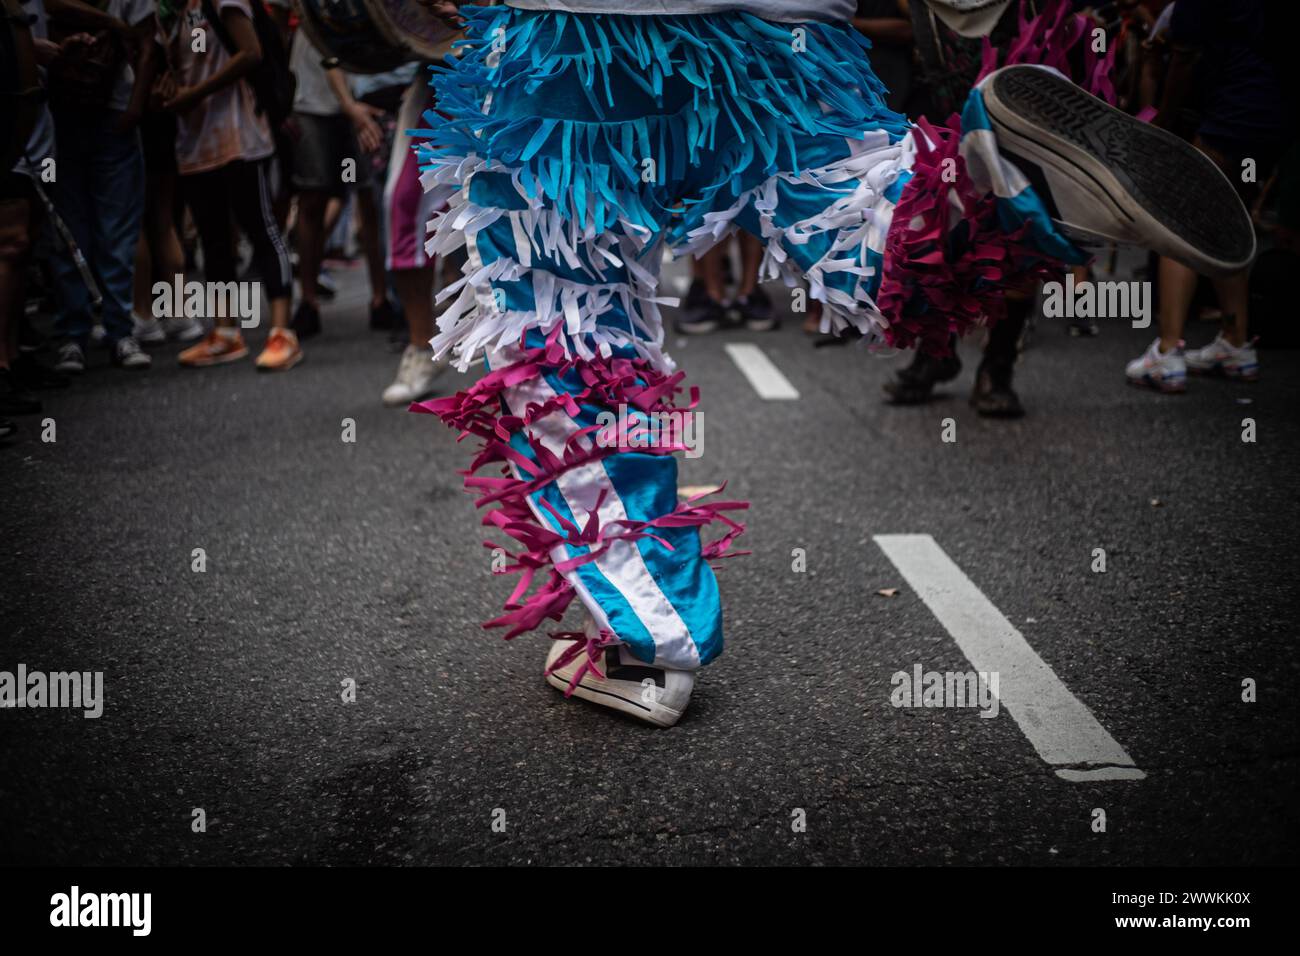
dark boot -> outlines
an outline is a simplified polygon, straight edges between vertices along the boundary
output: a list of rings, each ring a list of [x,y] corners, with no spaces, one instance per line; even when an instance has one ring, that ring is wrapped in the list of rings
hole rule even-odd
[[[977,376],[970,402],[981,416],[1007,418],[1021,417],[1026,413],[1017,395],[1011,385],[1018,356],[1021,338],[1029,315],[1035,305],[1032,299],[1024,297],[1007,299],[1005,317],[991,328]]]
[[[971,403],[981,417],[1018,418],[1026,413],[1012,385],[1014,364],[999,360],[991,360],[986,357],[977,370],[975,386],[971,396]]]
[[[896,379],[886,382],[883,386],[890,404],[901,405],[921,404],[929,400],[935,385],[953,380],[960,373],[961,363],[956,353],[956,336],[950,342],[951,352],[947,356],[937,357],[921,351],[917,352],[909,366],[896,372]]]

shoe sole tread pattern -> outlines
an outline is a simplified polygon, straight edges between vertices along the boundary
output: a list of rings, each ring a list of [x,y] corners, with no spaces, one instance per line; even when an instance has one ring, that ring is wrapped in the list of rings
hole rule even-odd
[[[1034,67],[1004,70],[992,82],[994,97],[1035,127],[1048,130],[1088,155],[1118,182],[1131,198],[1165,229],[1229,269],[1247,264],[1255,251],[1254,231],[1249,217],[1223,173],[1199,150],[1165,130],[1134,120],[1056,74]],[[1231,221],[1215,215],[1211,197],[1230,195],[1237,200]],[[1053,144],[1035,140],[1042,147],[1051,148]]]
[[[646,723],[665,728],[673,726],[680,718],[681,714],[660,704],[656,704],[649,706],[628,700],[620,695],[589,686],[581,681],[571,695],[594,704],[618,711]],[[545,674],[546,681],[553,687],[562,692],[569,688],[569,679],[557,673]]]

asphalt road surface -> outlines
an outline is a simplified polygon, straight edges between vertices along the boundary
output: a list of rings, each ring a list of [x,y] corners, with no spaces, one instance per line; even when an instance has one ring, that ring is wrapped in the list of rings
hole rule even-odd
[[[688,715],[673,730],[655,730],[558,694],[542,681],[543,635],[506,643],[477,625],[495,614],[514,579],[493,578],[474,510],[457,474],[470,452],[434,419],[380,406],[398,357],[366,325],[353,272],[298,369],[259,376],[250,363],[199,372],[180,369],[165,346],[148,374],[111,370],[102,351],[71,389],[44,394],[57,441],[42,443],[36,418],[0,453],[4,533],[0,556],[0,670],[103,671],[105,712],[96,720],[65,710],[0,710],[0,862],[168,864],[827,863],[893,864],[1244,864],[1297,862],[1297,567],[1300,353],[1264,351],[1258,385],[1196,380],[1185,397],[1163,397],[1124,386],[1121,369],[1151,334],[1111,320],[1095,340],[1070,339],[1059,322],[1042,321],[1017,377],[1030,416],[1016,423],[979,420],[966,402],[977,352],[965,346],[966,372],[931,405],[900,410],[882,405],[880,386],[897,364],[854,347],[814,349],[792,321],[772,334],[739,333],[671,342],[673,355],[703,392],[704,455],[683,463],[683,485],[729,482],[728,495],[752,499],[745,556],[721,566],[728,651],[701,675]],[[972,708],[894,708],[894,672],[973,670],[976,651],[1017,666],[1040,659],[1039,678],[1080,705],[1070,714],[1030,699],[987,720]],[[875,537],[927,534],[970,586],[922,595]],[[1129,759],[1127,779],[1067,779],[1071,759],[1047,760],[1034,741],[1075,745],[1099,731]],[[799,397],[763,400],[725,345],[755,343]],[[356,443],[341,441],[343,418],[355,419]],[[1256,420],[1257,441],[1241,441],[1245,417]],[[1188,339],[1209,340],[1212,327],[1193,324]],[[207,553],[206,572],[192,571],[194,548]],[[345,680],[356,681],[356,703],[342,701]],[[1243,680],[1255,681],[1257,700],[1243,702]],[[950,417],[957,441],[941,440]]]

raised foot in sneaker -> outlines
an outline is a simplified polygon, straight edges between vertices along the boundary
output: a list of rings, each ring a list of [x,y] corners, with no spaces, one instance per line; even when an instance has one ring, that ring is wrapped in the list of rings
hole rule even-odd
[[[1234,346],[1220,333],[1211,343],[1199,349],[1188,350],[1184,354],[1187,370],[1199,374],[1217,374],[1244,381],[1257,381],[1259,373],[1258,355],[1251,341],[1239,346]]]
[[[590,622],[584,633],[570,632],[556,635],[548,652],[544,674],[548,683],[568,696],[575,696],[595,704],[613,709],[659,727],[670,727],[677,722],[688,705],[694,682],[694,672],[664,668],[646,664],[634,657],[626,647],[607,632],[598,632]]]
[[[389,407],[399,407],[424,398],[432,393],[435,380],[446,366],[446,359],[434,360],[432,350],[411,344],[403,352],[395,379],[382,393],[383,404]]]
[[[1176,348],[1166,353],[1161,351],[1158,337],[1142,356],[1130,362],[1126,367],[1126,377],[1130,384],[1153,388],[1166,393],[1180,393],[1185,391],[1187,366],[1181,348]]]
[[[282,371],[290,369],[303,359],[303,353],[296,334],[290,329],[282,328],[273,328],[268,336],[265,347],[256,360],[256,367],[263,371]]]
[[[248,355],[248,349],[241,335],[236,331],[226,334],[219,330],[213,330],[203,340],[181,352],[177,359],[182,366],[195,368],[212,366],[240,360]]]
[[[991,73],[979,86],[999,147],[1022,165],[1032,180],[1040,172],[1049,193],[1041,197],[1066,230],[1080,237],[1142,245],[1177,260],[1206,276],[1226,276],[1240,271],[1250,263],[1256,250],[1255,232],[1249,216],[1238,195],[1218,167],[1205,155],[1172,133],[1132,118],[1089,94],[1053,71],[1038,66],[1016,65]]]

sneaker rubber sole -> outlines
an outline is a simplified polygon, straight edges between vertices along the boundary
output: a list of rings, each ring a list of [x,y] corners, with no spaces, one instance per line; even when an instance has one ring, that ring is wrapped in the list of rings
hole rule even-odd
[[[1222,171],[1200,151],[1169,132],[1127,116],[1052,71],[1036,66],[1011,66],[994,73],[981,87],[988,112],[1001,146],[1043,167],[1066,225],[1101,238],[1147,245],[1209,276],[1232,275],[1249,265],[1257,249],[1254,229],[1246,209]]]
[[[206,368],[238,361],[248,356],[249,351],[246,347],[238,351],[227,353],[215,357],[187,362],[181,362],[182,367],[191,368]]]
[[[1224,365],[1218,364],[1209,367],[1201,368],[1188,364],[1188,373],[1204,377],[1213,377],[1226,378],[1234,381],[1255,382],[1259,380],[1259,371],[1258,366],[1244,371],[1232,369]]]
[[[1126,376],[1126,381],[1132,386],[1145,389],[1158,391],[1164,394],[1182,394],[1186,392],[1186,378],[1169,380],[1155,378],[1148,376],[1141,379],[1135,379]]]
[[[638,700],[630,700],[619,694],[580,682],[571,695],[600,706],[615,710],[659,727],[670,727],[677,723],[683,713],[667,707],[660,703],[647,704]],[[546,682],[561,692],[567,691],[569,684],[569,678],[562,676],[564,671],[545,675]]]
[[[305,353],[300,350],[293,357],[283,364],[273,366],[267,365],[257,365],[258,372],[281,372],[290,370],[302,361]]]

